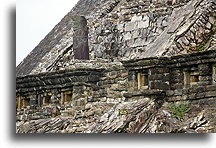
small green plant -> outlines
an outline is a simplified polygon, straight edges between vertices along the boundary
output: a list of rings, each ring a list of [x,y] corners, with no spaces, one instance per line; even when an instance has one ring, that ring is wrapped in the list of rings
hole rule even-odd
[[[204,44],[201,44],[198,48],[200,52],[205,51],[206,47],[206,44],[202,43]]]
[[[190,109],[190,102],[188,101],[183,101],[179,102],[176,102],[169,104],[168,108],[172,113],[172,117],[179,119],[183,119],[185,117],[186,113],[188,113]]]
[[[127,114],[127,110],[125,109],[120,109],[119,112],[120,115],[126,115]]]
[[[207,43],[203,43],[197,47],[190,46],[188,51],[191,52],[193,52],[197,51],[201,52],[205,51],[207,45],[205,44]]]

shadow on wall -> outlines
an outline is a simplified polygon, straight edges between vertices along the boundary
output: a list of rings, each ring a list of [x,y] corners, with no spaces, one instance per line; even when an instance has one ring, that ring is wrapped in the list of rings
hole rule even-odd
[[[83,142],[83,140],[86,142],[91,142],[95,140],[95,142],[102,141],[112,140],[114,142],[124,142],[129,141],[136,142],[143,141],[162,142],[167,141],[168,143],[171,141],[177,141],[175,142],[182,140],[185,142],[189,141],[192,142],[201,141],[205,142],[209,140],[211,135],[207,134],[174,134],[176,135],[170,134],[103,134],[103,136],[100,135],[102,134],[17,134],[15,133],[16,119],[16,102],[15,100],[16,96],[15,92],[16,92],[15,84],[16,66],[15,62],[16,56],[15,52],[16,40],[16,11],[15,7],[11,9],[8,11],[10,19],[9,20],[10,28],[9,32],[10,36],[9,41],[11,42],[8,42],[10,49],[9,48],[10,52],[8,59],[9,67],[10,78],[8,92],[10,101],[7,101],[7,113],[9,113],[8,118],[10,125],[9,126],[10,140],[14,141],[15,142],[23,142],[28,143],[39,142],[51,142],[55,141],[55,140],[59,142],[59,140],[62,142],[66,141]]]

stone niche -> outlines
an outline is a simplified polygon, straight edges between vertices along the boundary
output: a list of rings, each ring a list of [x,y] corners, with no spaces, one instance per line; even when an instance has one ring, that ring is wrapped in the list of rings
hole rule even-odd
[[[187,87],[194,85],[198,85],[198,83],[200,80],[199,79],[199,75],[200,75],[198,70],[188,70],[184,71],[184,86]]]
[[[43,106],[47,106],[51,104],[52,93],[45,93],[44,95],[43,102]]]
[[[138,72],[137,75],[137,83],[138,89],[148,89],[148,73],[146,72]]]
[[[27,98],[23,99],[23,107],[31,106],[30,105],[30,98]]]
[[[32,99],[31,100],[31,96],[24,96],[26,97],[21,96],[17,96],[17,102],[16,106],[17,104],[16,108],[18,109],[22,109],[30,107],[28,108],[30,108],[32,104],[36,104],[32,102],[36,101],[35,102],[37,101]]]
[[[71,101],[72,103],[72,99],[73,95],[72,91],[63,91],[65,92],[61,92],[61,105],[66,105],[70,103]]]

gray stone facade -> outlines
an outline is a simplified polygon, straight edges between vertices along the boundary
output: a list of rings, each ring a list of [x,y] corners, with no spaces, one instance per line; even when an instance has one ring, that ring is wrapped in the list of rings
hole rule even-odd
[[[206,133],[215,132],[215,66],[215,48],[216,42],[215,37],[215,8],[216,4],[214,0],[106,0],[80,0],[77,4],[54,28],[16,68],[16,133],[23,133]]]
[[[124,61],[116,63],[89,62],[75,63],[73,70],[67,70],[17,77],[17,121],[21,122],[26,121],[26,122],[41,119],[46,119],[57,116],[70,118],[74,116],[76,120],[85,120],[87,118],[94,118],[94,121],[88,123],[80,132],[84,132],[90,130],[91,125],[97,123],[107,112],[113,106],[132,102],[136,102],[143,99],[148,98],[156,104],[160,108],[170,102],[191,101],[191,111],[188,116],[194,117],[202,111],[205,116],[205,120],[208,124],[201,132],[213,132],[215,125],[215,54],[215,50],[209,51],[170,57],[148,58],[136,60]],[[77,113],[83,110],[82,116]],[[153,108],[150,112],[154,112],[156,108]],[[80,119],[79,116],[83,117],[85,119]],[[148,118],[154,118],[149,115]],[[25,102],[20,104],[20,101]],[[150,124],[145,126],[151,126]]]

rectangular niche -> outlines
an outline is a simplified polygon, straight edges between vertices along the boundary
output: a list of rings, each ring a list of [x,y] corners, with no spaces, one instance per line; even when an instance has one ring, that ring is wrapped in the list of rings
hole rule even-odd
[[[216,65],[213,65],[212,68],[212,76],[213,84],[215,84],[216,82]]]
[[[186,86],[197,85],[199,81],[199,75],[200,75],[198,71],[185,71],[184,74],[184,85]]]
[[[72,91],[65,91],[67,92],[62,92],[61,104],[64,105],[69,104],[72,100]]]
[[[51,104],[51,96],[53,95],[49,94],[45,96],[44,95],[43,102],[43,106],[47,106]]]
[[[30,105],[30,98],[26,98],[28,99],[23,99],[23,107],[31,106]]]
[[[137,74],[138,88],[139,89],[147,89],[148,87],[148,73],[147,72],[143,73],[145,72],[138,72]]]

